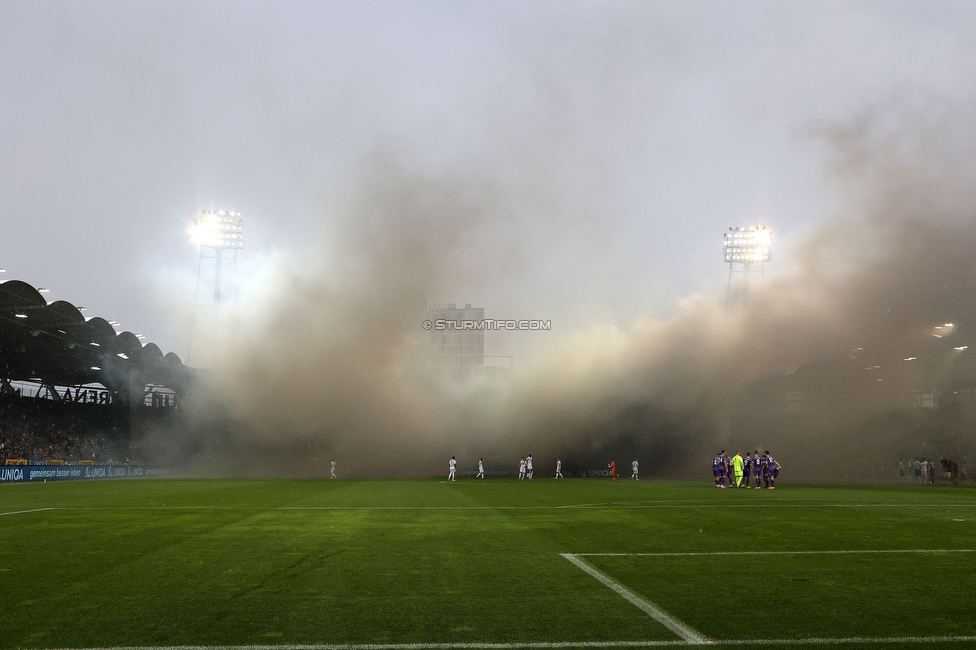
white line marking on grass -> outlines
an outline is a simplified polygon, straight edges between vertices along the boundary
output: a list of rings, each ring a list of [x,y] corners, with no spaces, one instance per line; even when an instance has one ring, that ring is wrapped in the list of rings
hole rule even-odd
[[[653,604],[627,589],[620,584],[596,569],[573,554],[560,554],[566,559],[614,591],[666,627],[687,643],[693,645],[703,645],[709,643],[707,638],[668,614]]]
[[[976,636],[907,636],[903,637],[869,637],[715,640],[696,642],[682,640],[664,641],[597,641],[492,643],[488,642],[450,643],[400,643],[378,644],[333,644],[229,645],[189,646],[119,646],[114,647],[55,650],[511,650],[534,649],[639,647],[666,647],[698,645],[731,646],[745,646],[762,645],[767,646],[869,644],[945,643],[976,642]]]
[[[933,636],[929,637],[915,636],[908,637],[867,637],[776,639],[723,640],[713,642],[714,645],[769,645],[773,647],[787,645],[820,645],[863,644],[896,644],[919,643],[947,643],[976,641],[976,636]]]
[[[47,511],[51,511],[57,509],[52,507],[47,507],[45,508],[41,508],[25,510],[20,511],[4,512],[0,513],[0,516],[5,516],[10,515],[31,513],[36,512]]]
[[[818,550],[796,551],[728,551],[706,552],[669,552],[605,553],[576,553],[571,555],[578,557],[600,556],[609,557],[664,557],[699,556],[781,555],[856,554],[889,554],[902,553],[907,554],[930,553],[975,553],[976,549],[884,549],[880,550]]]
[[[475,650],[500,650],[530,648],[640,648],[668,646],[687,646],[688,641],[667,641],[534,641],[503,643],[365,643],[310,645],[229,645],[188,646],[142,646],[107,648],[59,648],[55,650],[461,650],[468,648]]]
[[[554,506],[556,507],[573,507],[581,509],[677,509],[700,508],[706,509],[717,508],[839,508],[876,508],[921,507],[975,507],[976,503],[887,503],[865,504],[835,503],[787,503],[781,502],[771,503],[765,502],[763,503],[740,504],[734,503],[717,503],[694,505],[676,505],[607,505],[601,506],[584,504],[571,506]],[[526,506],[540,508],[549,508],[553,506]]]
[[[465,510],[544,510],[573,508],[582,510],[591,509],[681,509],[714,508],[855,508],[882,507],[886,508],[937,507],[976,507],[976,502],[971,503],[912,503],[890,504],[841,504],[773,503],[693,505],[607,505],[575,504],[555,506],[537,505],[533,506],[505,505],[422,506],[344,505],[320,506],[231,506],[213,505],[191,506],[90,506],[45,508],[42,510],[77,511],[173,510],[212,510],[286,512],[321,511],[407,511],[416,510],[431,511],[442,510],[446,511]]]

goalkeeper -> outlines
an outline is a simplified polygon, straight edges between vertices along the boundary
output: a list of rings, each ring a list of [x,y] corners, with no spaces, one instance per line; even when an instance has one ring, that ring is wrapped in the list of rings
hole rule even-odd
[[[734,487],[739,488],[742,486],[744,463],[743,459],[738,450],[732,459],[732,466],[734,477]]]

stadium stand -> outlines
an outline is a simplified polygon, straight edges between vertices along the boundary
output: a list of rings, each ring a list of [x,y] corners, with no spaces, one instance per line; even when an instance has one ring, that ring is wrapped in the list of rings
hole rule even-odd
[[[127,331],[118,333],[105,318],[85,318],[76,306],[64,301],[48,303],[36,288],[17,280],[0,283],[0,461],[4,464],[112,464],[131,461],[130,444],[134,432],[139,433],[155,423],[172,420],[172,412],[179,408],[180,399],[192,388],[198,372],[185,366],[175,353],[163,354],[154,343],[142,344],[137,336]]]

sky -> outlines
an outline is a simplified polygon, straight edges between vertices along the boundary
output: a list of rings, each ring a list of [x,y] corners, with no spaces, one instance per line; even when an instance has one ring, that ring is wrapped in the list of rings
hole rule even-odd
[[[349,205],[369,168],[382,157],[417,173],[458,175],[498,201],[497,238],[468,255],[509,270],[482,282],[464,282],[430,301],[482,305],[489,316],[555,318],[559,326],[595,318],[623,322],[645,314],[667,316],[684,295],[725,291],[719,236],[730,226],[763,223],[777,234],[777,260],[790,253],[790,244],[831,212],[831,197],[823,179],[827,153],[815,127],[904,99],[963,105],[972,99],[976,62],[975,9],[971,3],[837,2],[2,2],[0,6],[0,265],[7,277],[51,288],[50,299],[68,299],[185,357],[188,341],[186,309],[193,304],[197,255],[184,230],[201,209],[230,209],[243,213],[246,243],[239,277],[246,288],[267,260],[286,258],[302,264],[337,248],[331,218]],[[531,341],[488,336],[489,354],[526,353]],[[491,249],[515,240],[524,248],[517,261]]]

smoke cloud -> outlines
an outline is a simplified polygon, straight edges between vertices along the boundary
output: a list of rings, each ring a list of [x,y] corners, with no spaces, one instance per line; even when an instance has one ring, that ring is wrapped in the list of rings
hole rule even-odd
[[[763,281],[737,278],[728,314],[723,286],[683,299],[666,319],[643,315],[623,324],[603,317],[553,319],[552,331],[537,334],[510,370],[456,382],[430,371],[424,363],[422,322],[428,301],[468,301],[497,285],[543,291],[533,274],[545,274],[538,261],[552,254],[540,237],[519,238],[525,207],[489,174],[419,172],[390,155],[370,160],[346,204],[322,216],[327,235],[314,262],[269,262],[261,289],[221,319],[207,388],[191,398],[189,424],[168,457],[188,471],[325,476],[334,457],[343,476],[416,476],[442,473],[453,454],[467,470],[483,455],[492,470],[513,471],[519,457],[531,452],[543,469],[558,456],[575,471],[639,458],[646,474],[707,474],[709,458],[720,449],[771,450],[793,476],[805,479],[873,479],[901,455],[967,456],[972,444],[970,404],[953,398],[974,386],[965,344],[976,329],[976,195],[973,138],[947,108],[934,112],[896,104],[882,109],[867,109],[847,123],[815,125],[807,134],[830,147],[823,178],[835,196],[833,210],[810,232],[781,243]],[[486,306],[486,317],[544,317],[548,315],[492,313],[525,299],[508,295]],[[593,268],[612,293],[615,278]],[[608,222],[609,238],[628,237]],[[617,268],[610,248],[603,268]],[[558,209],[547,224],[558,228]],[[843,459],[824,467],[822,457]]]

